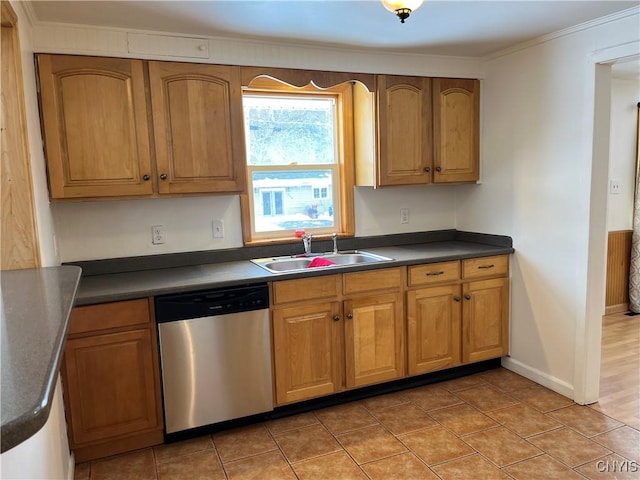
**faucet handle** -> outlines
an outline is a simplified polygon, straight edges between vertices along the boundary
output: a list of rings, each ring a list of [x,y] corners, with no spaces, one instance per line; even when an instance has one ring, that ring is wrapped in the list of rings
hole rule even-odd
[[[335,231],[333,234],[332,232],[333,248],[333,254],[338,254],[337,239],[338,235]]]

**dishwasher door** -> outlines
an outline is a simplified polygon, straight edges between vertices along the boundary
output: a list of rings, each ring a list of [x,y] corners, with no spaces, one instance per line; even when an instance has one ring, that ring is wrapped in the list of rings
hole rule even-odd
[[[167,434],[224,421],[271,411],[273,407],[271,353],[268,308],[252,311],[158,323],[165,416],[165,428]]]

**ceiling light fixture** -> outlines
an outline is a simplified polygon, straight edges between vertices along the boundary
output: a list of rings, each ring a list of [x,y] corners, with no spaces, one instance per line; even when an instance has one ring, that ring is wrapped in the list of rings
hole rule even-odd
[[[421,6],[424,0],[381,0],[384,7],[388,10],[396,14],[400,19],[401,23],[405,23],[405,20],[409,17],[412,12]]]

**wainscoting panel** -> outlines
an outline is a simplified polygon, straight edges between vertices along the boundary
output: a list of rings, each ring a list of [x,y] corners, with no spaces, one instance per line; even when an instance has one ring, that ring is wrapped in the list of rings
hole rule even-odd
[[[621,230],[619,231],[609,231],[608,236],[607,261],[606,294],[606,314],[613,313],[620,311],[627,311],[629,299],[628,293],[631,243],[632,239],[632,230]]]

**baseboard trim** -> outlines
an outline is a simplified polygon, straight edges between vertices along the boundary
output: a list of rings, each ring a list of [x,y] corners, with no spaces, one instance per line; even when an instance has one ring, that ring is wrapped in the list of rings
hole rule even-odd
[[[510,357],[503,357],[501,362],[503,367],[521,375],[560,394],[572,399],[575,399],[573,386],[555,377],[523,363]]]
[[[609,315],[619,313],[623,313],[629,311],[629,303],[625,303],[621,304],[608,306],[605,307],[605,315]]]

